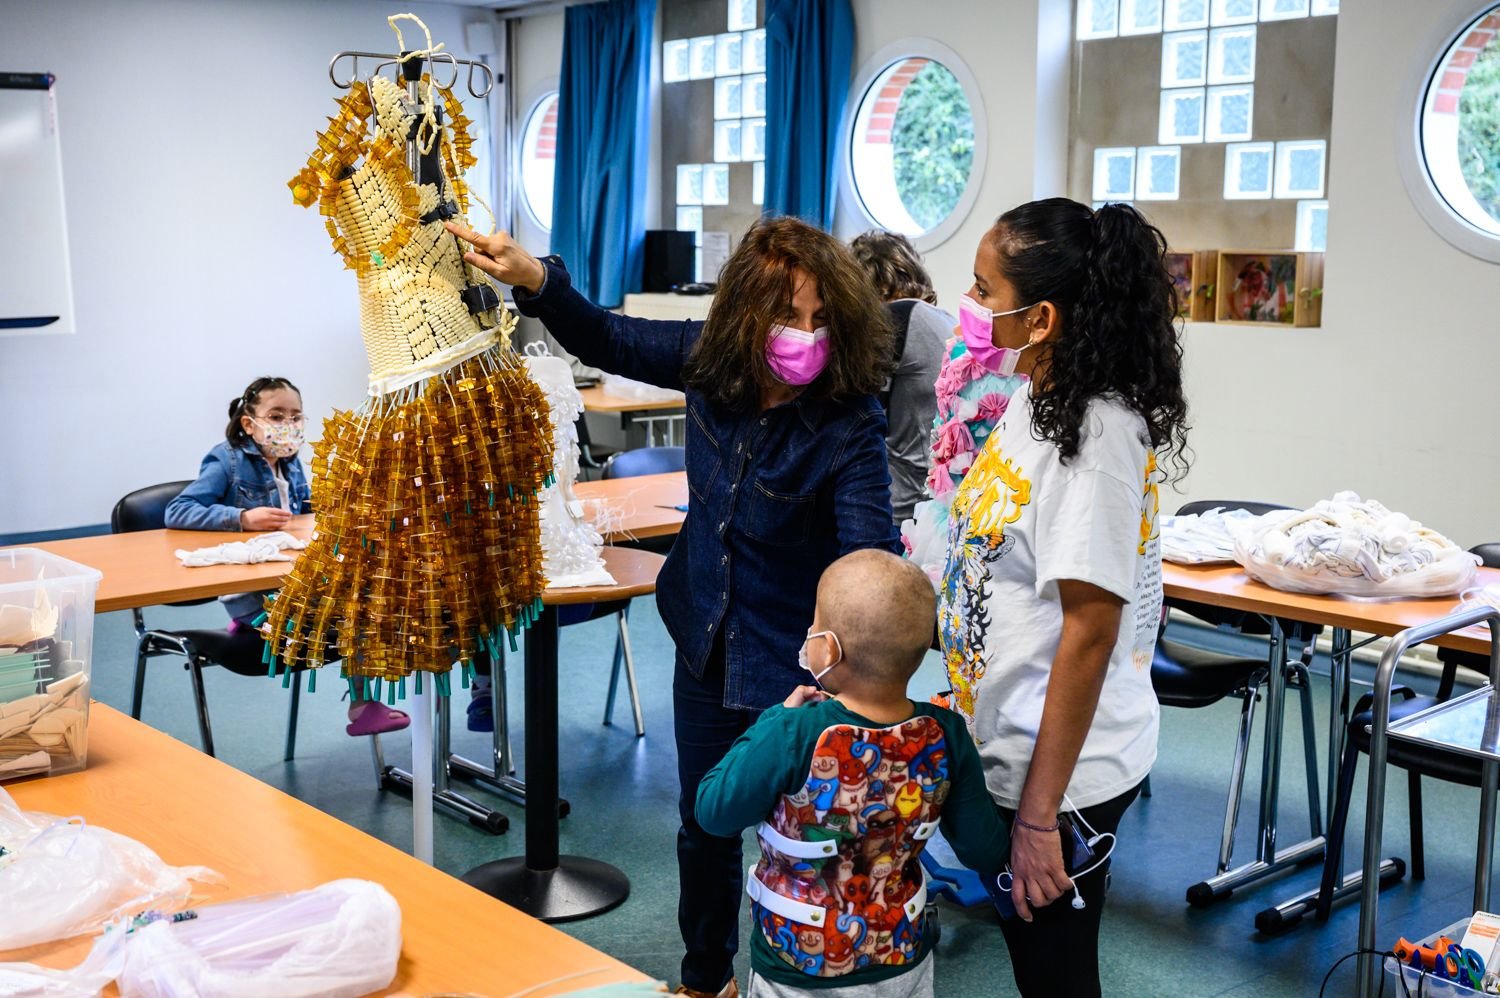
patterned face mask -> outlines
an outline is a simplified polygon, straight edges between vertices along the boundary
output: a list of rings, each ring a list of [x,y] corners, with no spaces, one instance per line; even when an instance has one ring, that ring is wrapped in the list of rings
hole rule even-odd
[[[304,425],[300,420],[269,423],[252,417],[252,421],[260,429],[262,436],[255,441],[264,453],[278,460],[289,458],[297,454],[305,443]]]

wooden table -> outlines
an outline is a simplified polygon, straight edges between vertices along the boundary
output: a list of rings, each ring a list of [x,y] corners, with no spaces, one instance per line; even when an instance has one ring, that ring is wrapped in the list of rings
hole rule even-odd
[[[575,496],[589,505],[596,504],[619,518],[618,524],[612,524],[610,539],[614,542],[675,535],[680,532],[686,514],[675,507],[689,503],[685,472],[671,472],[661,474],[578,483],[574,487]],[[589,512],[590,519],[598,519]]]
[[[579,390],[586,412],[618,415],[622,429],[628,433],[633,423],[645,423],[645,445],[653,445],[653,432],[658,422],[666,422],[666,431],[661,442],[668,445],[674,442],[673,429],[675,424],[684,420],[685,398],[678,392],[675,398],[655,399],[644,399],[610,393],[603,385],[597,385]]]
[[[1335,801],[1338,770],[1348,727],[1353,630],[1386,638],[1447,616],[1456,608],[1456,597],[1376,600],[1330,595],[1310,595],[1280,591],[1253,580],[1239,566],[1191,566],[1163,563],[1163,587],[1166,598],[1255,613],[1270,622],[1272,636],[1269,653],[1260,806],[1255,860],[1190,887],[1187,896],[1193,904],[1206,904],[1295,866],[1323,856],[1326,842],[1315,811],[1309,838],[1277,848],[1277,827],[1287,644],[1280,622],[1293,621],[1323,625],[1332,629],[1331,681],[1332,693],[1329,723],[1326,811],[1331,816]],[[1258,912],[1255,923],[1264,932],[1279,931],[1300,919],[1318,902],[1316,890]],[[1462,651],[1489,653],[1488,632],[1471,630],[1434,637],[1432,644]],[[1361,887],[1357,876],[1340,883],[1335,892],[1335,901],[1355,896]],[[1500,584],[1500,570],[1480,568],[1477,585]],[[1393,882],[1402,876],[1398,863],[1387,859],[1381,881]]]
[[[91,707],[88,769],[78,773],[5,785],[24,809],[81,817],[144,843],[173,865],[206,865],[226,876],[226,887],[209,889],[204,903],[310,888],[334,879],[356,877],[380,882],[401,905],[403,946],[395,980],[384,995],[413,995],[448,992],[508,995],[554,979],[565,972],[598,969],[596,973],[532,993],[550,996],[586,987],[646,978],[639,972],[304,803],[97,702]],[[81,960],[93,940],[80,938],[60,945],[8,952],[4,958],[66,968]]]
[[[252,534],[179,530],[153,530],[121,534],[107,534],[27,545],[100,570],[103,574],[96,597],[96,612],[106,612],[276,588],[293,563],[289,562],[185,568],[176,560],[175,551],[246,539]],[[610,542],[676,534],[686,514],[656,507],[687,503],[686,481],[683,472],[576,484],[577,497],[620,511],[622,518],[605,537]],[[294,516],[286,531],[306,540],[314,528],[312,515]]]

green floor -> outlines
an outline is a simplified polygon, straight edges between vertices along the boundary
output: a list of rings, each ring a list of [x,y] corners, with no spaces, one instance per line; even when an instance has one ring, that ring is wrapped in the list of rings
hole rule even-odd
[[[1238,706],[1222,703],[1203,710],[1164,710],[1153,798],[1136,803],[1123,821],[1101,951],[1107,995],[1312,995],[1333,961],[1355,945],[1357,905],[1345,905],[1326,926],[1309,920],[1288,935],[1265,939],[1252,925],[1257,910],[1316,883],[1317,868],[1304,868],[1203,911],[1184,904],[1184,889],[1213,871]],[[671,646],[651,600],[637,601],[631,627],[648,734],[633,738],[623,687],[615,727],[600,726],[613,638],[610,621],[567,628],[561,642],[561,786],[573,812],[562,824],[562,851],[607,860],[630,875],[633,893],[620,909],[561,928],[635,967],[674,983],[680,953],[676,919],[676,784],[670,708]],[[219,758],[399,847],[410,848],[411,812],[406,800],[375,792],[368,746],[345,735],[336,682],[304,698],[297,761],[281,762],[287,695],[275,683],[210,671],[207,688]],[[1382,944],[1425,933],[1468,915],[1477,819],[1477,791],[1426,781],[1427,881],[1404,881],[1381,896]],[[939,995],[1013,995],[1004,945],[989,907],[963,911],[945,905],[936,973]],[[512,820],[509,833],[496,838],[442,815],[436,821],[436,865],[454,875],[489,860],[521,852],[525,821],[520,807],[501,804]],[[96,632],[95,693],[104,702],[128,710],[133,637],[128,613],[101,615]],[[144,721],[196,746],[198,742],[187,675],[171,660],[157,660],[147,683]],[[1283,785],[1283,840],[1306,830],[1306,795],[1299,754],[1292,754]],[[1407,855],[1405,780],[1395,778],[1387,798],[1387,854]],[[219,626],[222,610],[211,606],[147,611],[151,626]],[[1235,861],[1251,858],[1259,752],[1257,742]],[[464,732],[461,716],[456,722],[458,750],[482,759],[488,737]],[[942,675],[933,658],[916,678],[912,692],[924,696],[940,687]],[[387,761],[406,763],[410,745],[399,736],[386,738]],[[1351,993],[1352,960],[1340,970],[1329,993]],[[1363,826],[1363,771],[1351,825],[1357,843]],[[518,659],[509,682],[515,704],[522,696]],[[1324,681],[1319,690],[1320,750],[1327,699]],[[522,750],[520,716],[515,717],[515,745]],[[1298,736],[1289,712],[1288,745]],[[504,959],[504,939],[496,941],[497,959]]]

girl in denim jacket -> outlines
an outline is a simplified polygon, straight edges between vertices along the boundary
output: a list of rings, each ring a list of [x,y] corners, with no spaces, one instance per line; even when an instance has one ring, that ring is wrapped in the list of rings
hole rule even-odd
[[[304,443],[304,420],[300,391],[286,378],[261,377],[229,403],[225,440],[212,448],[202,461],[198,477],[170,503],[164,516],[167,528],[251,532],[281,530],[293,516],[310,511],[310,489],[298,454]],[[400,730],[410,723],[407,714],[359,697],[349,707],[347,733],[358,736]],[[263,608],[266,591],[221,597],[231,619],[230,630],[251,630]]]

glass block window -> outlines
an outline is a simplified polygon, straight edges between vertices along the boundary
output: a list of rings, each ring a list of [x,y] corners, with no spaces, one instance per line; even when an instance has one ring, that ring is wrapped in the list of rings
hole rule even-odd
[[[727,164],[704,164],[703,169],[703,205],[720,206],[729,204],[729,168]]]
[[[766,77],[763,73],[744,77],[744,91],[743,114],[747,117],[765,116],[766,112]]]
[[[1309,12],[1309,0],[1261,0],[1260,19],[1266,21],[1293,19],[1307,16]]]
[[[742,58],[743,36],[738,33],[726,33],[715,36],[715,75],[719,77],[737,75],[742,71]]]
[[[663,82],[668,83],[681,82],[690,79],[690,40],[680,39],[663,43]]]
[[[714,160],[720,163],[739,162],[742,158],[742,122],[738,120],[728,120],[726,121],[716,121],[714,127]]]
[[[1212,0],[1211,11],[1211,25],[1216,26],[1224,26],[1253,23],[1258,18],[1258,0]]]
[[[1224,198],[1231,200],[1256,199],[1268,199],[1272,196],[1275,147],[1273,142],[1231,144],[1226,146]]]
[[[676,229],[682,231],[690,231],[701,236],[703,225],[703,213],[701,207],[693,206],[677,206],[676,211]]]
[[[1313,16],[1336,15],[1339,11],[1339,4],[1340,0],[1312,0],[1310,13]]]
[[[1302,252],[1326,252],[1328,202],[1324,200],[1298,201],[1297,214],[1295,249]]]
[[[1255,79],[1257,28],[1253,26],[1215,29],[1210,34],[1208,80],[1210,84],[1250,83]]]
[[[743,145],[743,159],[760,164],[765,158],[765,142],[766,122],[764,118],[746,119],[743,123],[742,141]]]
[[[1249,86],[1208,87],[1205,139],[1210,142],[1232,142],[1248,140],[1252,135],[1254,88]]]
[[[677,168],[676,205],[703,205],[703,166],[699,164],[679,164]]]
[[[1106,148],[1096,149],[1094,155],[1093,186],[1093,201],[1132,200],[1135,196],[1136,148]]]
[[[714,119],[739,118],[743,116],[743,82],[741,77],[725,77],[714,80]]]
[[[1179,196],[1181,149],[1175,146],[1160,147],[1146,147],[1138,149],[1136,155],[1137,173],[1135,183],[1135,198],[1142,201],[1161,200],[1176,200]]]
[[[730,31],[741,31],[754,28],[756,24],[757,5],[756,0],[727,0],[728,14],[728,25]]]
[[[1118,33],[1119,23],[1120,0],[1078,0],[1077,6],[1078,20],[1076,34],[1077,39],[1085,40],[1115,37]]]
[[[1209,25],[1209,0],[1166,0],[1163,25],[1165,31],[1173,31],[1203,28]]]
[[[1163,0],[1122,0],[1119,28],[1118,33],[1122,36],[1152,34],[1162,30]]]
[[[1287,199],[1321,199],[1324,194],[1325,163],[1327,142],[1322,140],[1284,141],[1276,143],[1276,162],[1275,197]]]
[[[743,42],[742,55],[742,68],[745,73],[764,73],[766,69],[766,30],[763,28],[745,33]]]
[[[716,73],[715,35],[694,37],[689,40],[690,55],[689,78],[694,80],[712,78]]]
[[[1160,119],[1158,141],[1164,144],[1198,143],[1203,141],[1205,131],[1206,95],[1204,88],[1164,90],[1161,93]]]
[[[1161,86],[1167,88],[1190,86],[1202,86],[1207,80],[1208,48],[1208,33],[1204,31],[1191,31],[1163,35]]]
[[[763,161],[758,161],[753,164],[752,183],[752,203],[756,205],[764,205],[765,172],[765,165]]]

